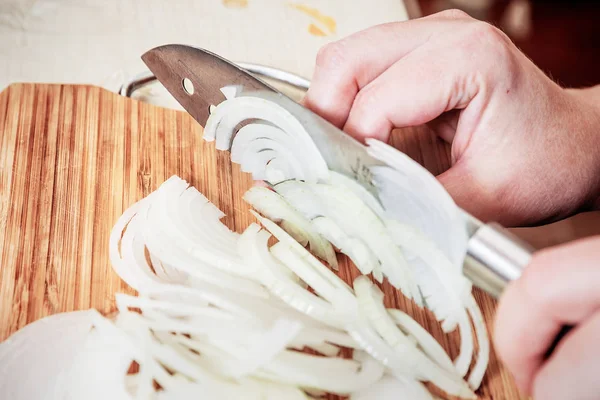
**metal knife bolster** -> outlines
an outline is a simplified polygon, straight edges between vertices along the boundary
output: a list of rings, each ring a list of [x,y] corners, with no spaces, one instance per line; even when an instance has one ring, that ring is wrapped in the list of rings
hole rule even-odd
[[[467,251],[464,263],[463,272],[475,285],[497,298],[501,295],[508,283],[519,278],[524,268],[529,264],[534,250],[531,246],[520,239],[499,224],[495,223],[481,224],[473,231],[467,246]]]

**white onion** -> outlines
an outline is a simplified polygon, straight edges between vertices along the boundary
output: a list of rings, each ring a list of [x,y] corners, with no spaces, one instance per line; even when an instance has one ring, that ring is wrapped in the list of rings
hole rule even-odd
[[[379,200],[362,185],[355,180],[345,175],[334,171],[330,171],[330,178],[328,183],[334,186],[338,186],[343,187],[351,191],[362,200],[364,204],[368,207],[381,219],[385,219],[385,212]]]
[[[286,349],[302,329],[302,325],[298,322],[284,319],[280,319],[274,324],[272,328],[255,337],[255,341],[252,345],[239,355],[239,362],[232,373],[232,377],[237,378],[245,376],[270,363],[273,358]]]
[[[399,373],[406,377],[406,369],[412,371],[414,377],[420,380],[430,381],[450,394],[465,398],[476,398],[455,370],[445,369],[436,364],[417,348],[403,333],[389,315],[383,305],[383,293],[376,288],[366,277],[360,277],[355,280],[354,285],[360,308],[364,318],[369,320],[376,331],[386,342],[402,359],[404,364],[400,372],[391,367],[393,373]]]
[[[383,366],[369,358],[362,363],[340,358],[327,358],[289,351],[280,354],[266,370],[277,376],[280,381],[309,388],[320,388],[330,393],[347,394],[369,386],[376,382],[383,376],[384,370]]]
[[[298,243],[294,239],[275,223],[268,219],[264,218],[252,211],[253,215],[257,218],[266,229],[274,235],[277,239],[296,251],[302,258],[306,262],[308,266],[330,283],[337,288],[345,289],[350,291],[351,289],[345,282],[334,273],[323,265],[323,264]]]
[[[264,296],[268,294],[260,284],[243,278],[251,273],[240,257],[229,249],[236,248],[239,235],[231,231],[218,220],[225,215],[194,188],[190,188],[186,182],[177,177],[171,177],[156,191],[142,202],[133,206],[124,213],[111,232],[110,245],[110,257],[117,273],[131,286],[140,291],[153,290],[157,283],[182,283],[189,287],[204,282],[258,296]],[[144,253],[146,249],[153,260],[152,267],[148,265]],[[208,247],[207,242],[213,243]]]
[[[474,347],[471,327],[465,307],[464,295],[465,287],[469,289],[466,293],[470,293],[470,287],[463,276],[453,273],[453,269],[448,259],[436,248],[434,243],[428,240],[415,229],[406,226],[396,221],[388,221],[388,228],[397,244],[414,257],[410,262],[414,269],[416,278],[428,308],[433,311],[439,321],[443,321],[442,327],[445,332],[451,332],[458,324],[461,340],[461,346],[459,355],[456,360],[456,367],[462,377],[466,374],[471,362]]]
[[[332,305],[325,300],[316,296],[308,291],[298,281],[298,277],[288,268],[284,266],[271,254],[267,245],[270,236],[266,231],[261,231],[257,225],[253,224],[245,231],[240,240],[240,251],[247,263],[253,267],[257,277],[269,288],[270,292],[292,308],[316,320],[336,328],[343,327],[342,318]],[[277,230],[281,238],[286,238],[284,231],[271,221],[265,220],[274,225],[270,228]],[[297,242],[296,245],[302,248]]]
[[[359,238],[347,235],[332,219],[325,217],[316,217],[311,222],[317,232],[328,240],[343,253],[347,255],[359,269],[362,274],[368,274],[375,271],[380,265],[377,258],[363,240]]]
[[[261,165],[253,161],[263,149],[272,149],[272,154],[277,155],[288,161],[290,175],[300,180],[311,179],[305,175],[305,169],[300,160],[294,157],[292,150],[277,140],[284,134],[280,129],[271,125],[256,123],[251,123],[241,128],[236,135],[231,148],[231,161],[240,164],[243,171],[253,173],[254,178],[257,179],[256,175],[261,173],[260,168],[265,169],[265,165],[274,158],[279,158],[274,156],[265,161]]]
[[[239,93],[243,92],[243,86],[239,85],[230,85],[222,88],[220,90],[223,94],[227,100],[233,99],[233,98],[237,97]]]
[[[275,222],[285,221],[281,225],[295,240],[303,245],[309,244],[311,252],[328,263],[333,268],[337,270],[338,266],[335,252],[330,242],[326,240],[312,227],[309,221],[292,207],[278,194],[264,187],[253,187],[244,194],[244,199],[258,211],[269,219]]]
[[[479,346],[478,354],[475,365],[472,370],[468,379],[469,384],[474,389],[479,388],[487,367],[489,360],[490,345],[485,323],[482,312],[473,296],[471,296],[467,302],[467,308],[472,318]]]
[[[0,344],[0,392],[3,398],[14,400],[45,399],[57,399],[69,398],[69,372],[79,353],[85,348],[87,339],[93,324],[93,316],[96,311],[80,311],[76,312],[57,314],[41,319],[22,328]]]
[[[423,327],[407,314],[397,309],[387,309],[390,316],[394,321],[405,333],[410,335],[415,338],[418,345],[430,358],[443,368],[449,371],[454,371],[454,366],[449,356],[437,341]]]
[[[421,166],[405,154],[392,147],[374,139],[367,139],[368,146],[367,150],[371,156],[389,165],[371,168],[378,191],[378,194],[387,215],[392,218],[418,229],[438,246],[456,267],[461,270],[468,238],[464,221],[460,210],[448,193],[436,178],[431,174],[426,173]]]
[[[415,300],[417,304],[421,304],[421,296],[412,273],[401,251],[394,243],[383,221],[352,191],[341,186],[335,186],[328,184],[312,184],[295,181],[287,181],[279,184],[274,187],[292,206],[307,218],[312,219],[322,216],[329,218],[349,237],[345,240],[337,240],[340,244],[344,241],[354,238],[360,239],[372,250],[372,254],[377,256],[381,271],[395,287],[401,290],[407,297]],[[374,266],[375,260],[368,260],[362,263],[360,269],[364,271],[371,271]],[[359,262],[357,255],[350,252],[349,256]],[[325,231],[319,232],[325,236],[332,233]]]
[[[422,384],[415,380],[404,378],[395,378],[391,376],[385,376],[380,381],[365,389],[355,392],[350,396],[350,400],[396,400],[400,399],[421,400],[433,400],[432,396]]]
[[[71,366],[68,385],[71,399],[95,399],[99,400],[108,399],[131,399],[132,397],[127,387],[126,380],[126,375],[133,360],[132,354],[128,350],[121,337],[108,334],[100,329],[96,328],[89,333],[84,347],[80,350],[76,359]],[[103,367],[102,373],[93,373],[99,366]]]
[[[242,163],[242,169],[253,173],[255,179],[262,180],[267,177],[263,172],[268,164],[276,160],[280,165],[278,171],[283,174],[275,180],[280,181],[287,179],[301,179],[311,182],[326,181],[329,177],[329,171],[325,162],[306,130],[290,112],[273,102],[256,97],[242,96],[229,99],[216,106],[211,113],[204,129],[204,139],[208,141],[216,140],[216,148],[220,150],[228,150],[234,146],[238,134],[243,145],[235,145],[236,149],[234,159]],[[245,126],[257,125],[250,128],[243,128],[236,132],[236,127],[243,122],[250,122]],[[298,165],[302,165],[302,173],[298,173]],[[296,154],[302,154],[302,159],[295,158]],[[260,140],[260,144],[251,144],[255,140]],[[266,121],[272,126],[268,126],[260,121]],[[295,150],[290,153],[289,149]]]

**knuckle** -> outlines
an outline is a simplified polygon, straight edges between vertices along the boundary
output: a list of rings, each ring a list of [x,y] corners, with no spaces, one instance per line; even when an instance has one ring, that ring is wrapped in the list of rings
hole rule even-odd
[[[442,11],[438,14],[438,15],[444,18],[455,20],[466,19],[471,19],[470,15],[463,11],[459,9],[450,9]]]
[[[368,85],[359,91],[355,99],[355,106],[361,109],[367,109],[377,103],[377,91],[374,85]]]
[[[499,29],[488,23],[478,21],[472,24],[468,30],[463,43],[463,50],[468,56],[473,57],[480,62],[478,64],[486,70],[493,70],[504,74],[512,72],[515,66],[514,47],[509,38]]]
[[[507,37],[501,30],[486,22],[477,22],[472,25],[469,35],[469,38],[476,43],[483,45],[486,49],[504,54],[509,49],[510,41]]]
[[[351,128],[354,132],[362,137],[377,137],[382,133],[379,131],[382,118],[381,111],[381,101],[380,90],[374,86],[368,86],[359,91],[356,97],[352,109]]]
[[[500,30],[494,26],[486,22],[480,21],[476,21],[471,24],[471,32],[476,35],[487,38],[496,38]]]
[[[368,86],[359,92],[356,97],[353,107],[356,117],[359,117],[358,122],[363,130],[368,130],[370,126],[373,126],[372,121],[373,116],[375,115],[378,109],[376,104],[380,104],[379,99],[378,91],[371,86]]]
[[[338,41],[339,42],[333,42],[321,47],[317,54],[316,60],[316,64],[317,68],[324,69],[338,69],[342,67],[346,64],[346,56],[345,47],[342,42]]]
[[[552,281],[556,278],[554,256],[551,249],[541,249],[533,257],[531,262],[524,270],[522,276],[522,289],[526,297],[530,302],[530,307],[537,309],[539,313],[546,315],[551,313],[555,306],[555,297],[552,289],[556,287]]]

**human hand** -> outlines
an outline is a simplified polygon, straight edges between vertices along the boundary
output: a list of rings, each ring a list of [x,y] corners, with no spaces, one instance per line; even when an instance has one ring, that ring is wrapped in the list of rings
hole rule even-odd
[[[600,394],[599,364],[600,356],[600,267],[600,236],[599,236],[543,250],[535,254],[520,279],[510,284],[503,295],[498,308],[494,336],[496,349],[501,358],[511,371],[522,390],[533,395],[535,399],[552,400],[556,399],[587,400],[598,399]],[[550,357],[545,360],[545,355],[561,327],[575,326],[560,342]]]
[[[307,106],[357,138],[373,137],[386,141],[393,128],[429,124],[441,138],[452,144],[452,167],[438,178],[460,206],[485,221],[495,220],[509,226],[534,223],[564,217],[585,206],[592,206],[600,194],[600,107],[588,101],[576,91],[564,90],[551,80],[518,50],[502,32],[488,24],[473,19],[461,12],[453,10],[416,20],[377,26],[324,47],[319,54],[311,86],[304,101]]]

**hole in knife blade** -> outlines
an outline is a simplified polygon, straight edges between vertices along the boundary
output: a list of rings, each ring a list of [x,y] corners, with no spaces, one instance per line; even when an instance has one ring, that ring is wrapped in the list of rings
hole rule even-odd
[[[182,82],[182,84],[183,88],[188,95],[193,95],[195,90],[192,81],[188,78],[184,78]]]

